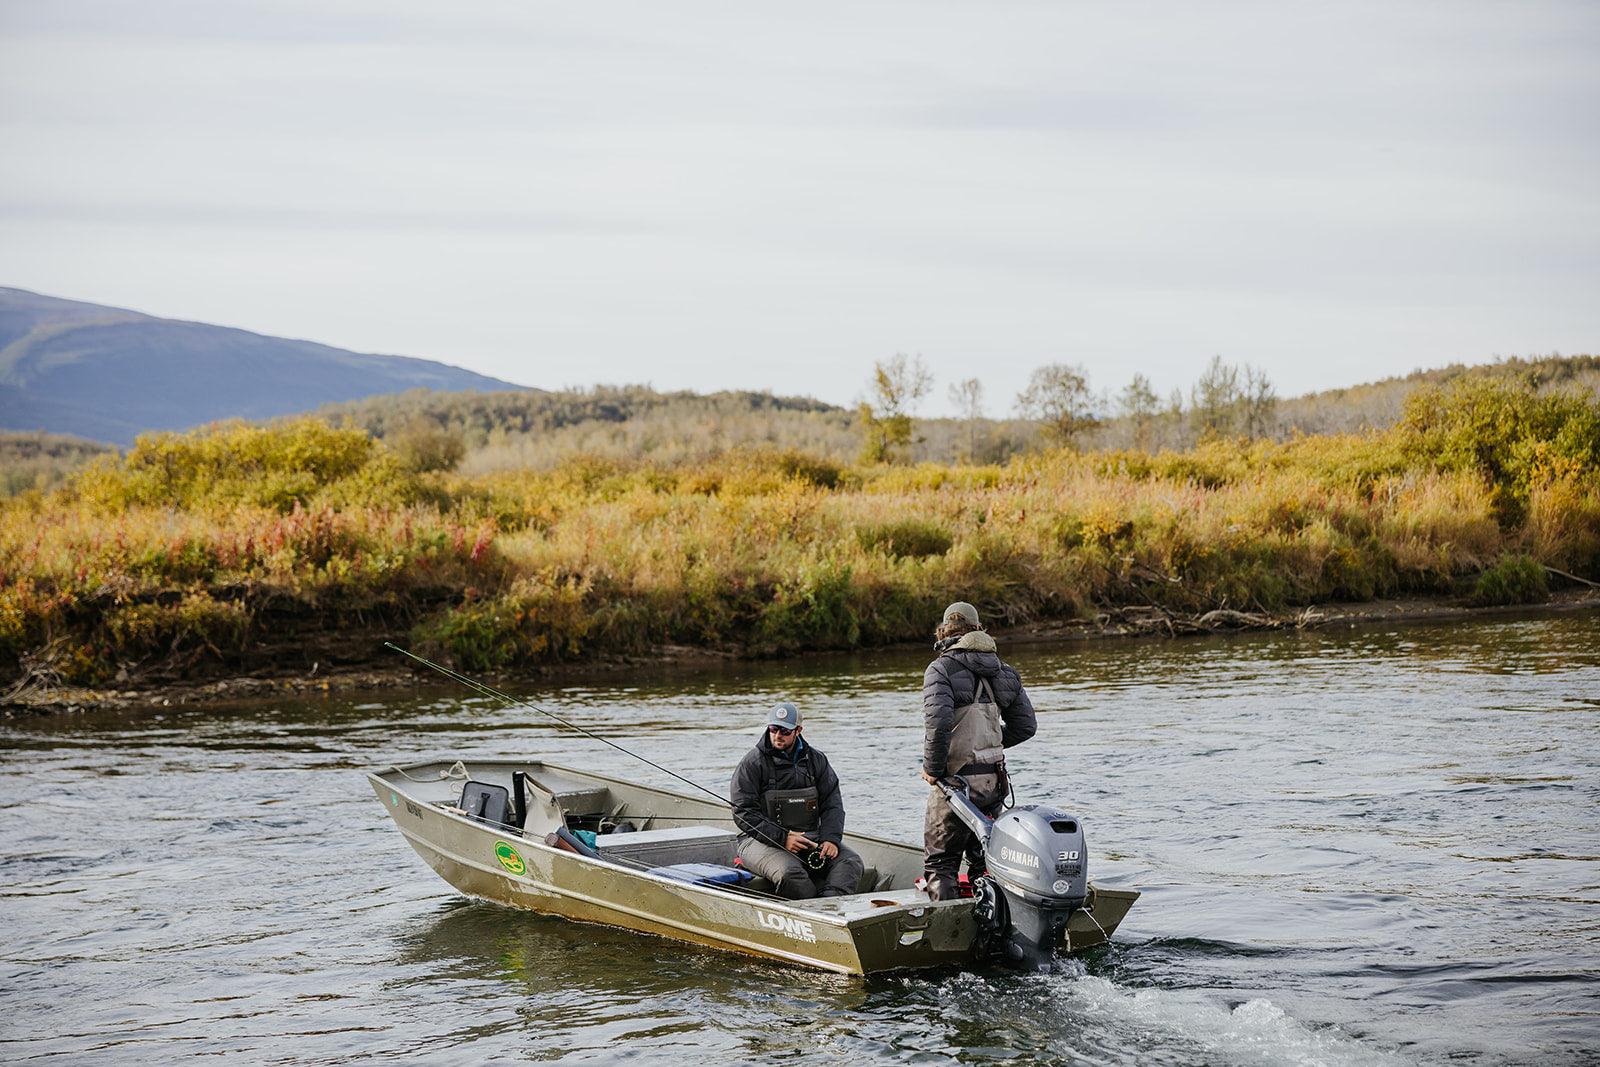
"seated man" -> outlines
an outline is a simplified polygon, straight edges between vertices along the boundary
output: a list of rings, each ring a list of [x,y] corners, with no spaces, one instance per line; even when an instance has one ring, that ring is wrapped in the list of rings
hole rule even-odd
[[[760,740],[739,764],[732,778],[731,795],[735,822],[739,831],[738,854],[746,869],[773,882],[779,894],[792,900],[857,893],[865,865],[855,852],[842,844],[845,816],[838,779],[824,755],[801,739],[800,713],[793,703],[783,702],[770,710]]]

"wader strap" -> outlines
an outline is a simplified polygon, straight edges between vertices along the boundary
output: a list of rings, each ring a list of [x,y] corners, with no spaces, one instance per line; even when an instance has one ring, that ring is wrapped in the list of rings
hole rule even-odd
[[[1003,760],[995,763],[969,763],[954,773],[962,776],[982,774],[1001,774],[1004,766]]]

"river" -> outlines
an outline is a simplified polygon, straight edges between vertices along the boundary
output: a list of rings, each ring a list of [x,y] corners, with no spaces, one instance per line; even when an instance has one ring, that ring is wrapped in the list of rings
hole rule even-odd
[[[0,725],[0,945],[0,1062],[333,1064],[379,1057],[419,1063],[573,1062],[1305,1065],[1580,1064],[1600,1059],[1600,612],[1218,638],[1003,647],[1040,709],[1038,737],[1008,754],[1019,801],[1051,801],[1083,816],[1095,881],[1144,891],[1111,945],[1037,976],[990,970],[842,977],[504,909],[458,896],[406,847],[361,772],[373,766],[435,757],[530,755],[682,789],[680,783],[543,717],[451,689],[16,720]],[[806,735],[840,770],[853,828],[918,841],[925,790],[916,776],[923,653],[892,652],[779,663],[660,669],[518,688],[519,694],[719,792],[772,702],[792,698],[806,712]]]

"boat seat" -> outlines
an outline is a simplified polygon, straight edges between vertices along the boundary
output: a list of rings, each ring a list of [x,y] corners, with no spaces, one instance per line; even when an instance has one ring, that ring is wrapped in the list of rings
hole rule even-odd
[[[858,896],[886,890],[888,886],[879,884],[881,878],[875,868],[867,867],[856,891]],[[750,873],[748,882],[744,883],[749,889],[770,894],[776,894],[776,886],[768,878]],[[892,884],[891,877],[884,880]]]
[[[512,826],[511,817],[510,791],[504,786],[488,784],[468,780],[463,786],[458,807],[471,818],[491,826]]]
[[[596,837],[596,846],[602,854],[658,865],[671,865],[687,863],[710,863],[731,865],[734,859],[737,834],[730,829],[707,826],[684,826],[641,831],[601,834]]]

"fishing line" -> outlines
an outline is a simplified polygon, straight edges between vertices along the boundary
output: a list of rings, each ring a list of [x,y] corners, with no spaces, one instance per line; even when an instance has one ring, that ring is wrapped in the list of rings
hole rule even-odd
[[[564,726],[609,746],[711,796],[724,805],[732,807],[731,801],[702,785],[682,776],[595,733],[569,722],[533,703],[513,697],[477,680],[459,673],[386,641],[384,646],[406,656],[479,693],[499,699],[511,706],[528,708],[545,715]]]

